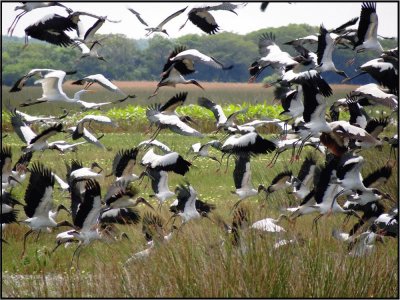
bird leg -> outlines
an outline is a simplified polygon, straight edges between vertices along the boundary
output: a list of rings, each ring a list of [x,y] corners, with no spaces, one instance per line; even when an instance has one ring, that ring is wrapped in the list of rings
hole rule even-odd
[[[185,26],[189,19],[190,18],[188,18],[183,25],[180,26],[179,30],[180,30]]]
[[[41,231],[40,229],[37,233],[36,240],[35,238],[35,243],[37,243],[39,237],[41,232]]]
[[[27,13],[27,11],[23,11],[17,15],[11,25],[8,29],[7,33],[11,36],[12,36],[13,32],[14,31],[16,26],[19,21],[20,18]]]
[[[80,253],[81,250],[80,250],[83,244],[81,243],[80,243],[77,248],[76,248],[74,252],[71,260],[70,267],[71,269],[73,262],[74,258],[78,251],[78,249]],[[77,266],[78,268],[78,263]]]
[[[26,244],[26,240],[29,235],[34,231],[32,229],[30,230],[24,235],[23,250],[20,257],[23,258],[24,254],[25,254]]]
[[[324,215],[322,214],[320,214],[320,215],[315,218],[314,217],[313,224],[312,228],[314,229],[315,226],[315,228],[318,236],[318,227],[317,223],[319,219]]]
[[[155,132],[150,139],[150,142],[149,140],[148,144],[145,148],[146,151],[151,145],[150,145],[152,141],[154,141],[160,132],[161,131],[161,127],[158,127]]]

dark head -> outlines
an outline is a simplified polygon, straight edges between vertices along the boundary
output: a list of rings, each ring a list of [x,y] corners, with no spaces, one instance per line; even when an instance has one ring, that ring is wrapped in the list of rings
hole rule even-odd
[[[97,173],[101,173],[103,170],[102,166],[101,168],[100,166],[97,162],[93,162],[91,165],[91,169],[97,168],[101,170]]]
[[[140,198],[137,198],[136,202],[137,204],[142,203],[146,205],[152,209],[154,210],[153,206],[145,199],[142,197],[138,197]]]
[[[164,28],[161,32],[167,35],[168,37],[169,35],[165,29]]]
[[[70,210],[68,210],[64,205],[60,204],[59,206],[58,204],[57,211],[58,212],[61,210],[65,210],[70,216],[71,214]]]
[[[185,123],[190,124],[191,124],[191,123],[196,125],[197,127],[198,123],[195,121],[189,116],[185,116],[187,115],[180,117],[180,120]]]
[[[340,70],[336,71],[337,74],[347,79],[348,78],[349,78],[345,72]]]
[[[103,61],[106,62],[108,61],[102,56],[99,56],[98,59]]]
[[[192,79],[188,81],[190,82],[189,83],[193,84],[204,90],[204,89],[196,80]]]

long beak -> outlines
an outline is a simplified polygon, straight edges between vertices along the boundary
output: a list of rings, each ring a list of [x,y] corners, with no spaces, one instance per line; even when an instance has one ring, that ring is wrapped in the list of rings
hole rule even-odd
[[[192,80],[191,82],[200,88],[204,90],[205,90],[196,80]]]
[[[155,210],[153,206],[146,200],[143,198],[142,197],[142,202],[149,207],[154,210]]]
[[[71,211],[68,209],[63,205],[59,205],[58,208],[58,212],[60,210],[64,210],[70,215],[71,215]]]
[[[165,227],[169,224],[170,221],[178,216],[178,214],[174,213],[169,219],[166,224]]]
[[[393,203],[397,203],[397,202],[389,193],[385,193],[387,194],[384,194],[384,198],[387,199]]]

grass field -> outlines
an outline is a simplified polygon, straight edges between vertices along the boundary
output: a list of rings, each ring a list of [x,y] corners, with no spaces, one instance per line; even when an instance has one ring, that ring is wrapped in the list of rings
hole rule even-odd
[[[123,269],[123,264],[133,253],[143,250],[147,247],[141,231],[141,224],[118,227],[129,235],[129,240],[112,243],[94,242],[81,252],[79,268],[71,260],[75,246],[59,248],[53,255],[48,254],[55,245],[55,235],[62,230],[42,234],[36,243],[34,237],[29,237],[25,257],[20,259],[24,233],[28,231],[27,226],[14,224],[5,229],[2,236],[9,244],[2,244],[2,297],[252,297],[283,297],[398,298],[398,239],[386,238],[383,244],[377,244],[376,252],[367,257],[353,258],[348,255],[347,246],[331,237],[332,230],[341,228],[345,216],[335,215],[321,219],[318,234],[311,229],[314,215],[299,218],[295,226],[282,222],[287,231],[284,235],[263,235],[248,231],[242,235],[248,251],[244,253],[231,245],[230,239],[221,229],[205,218],[188,224],[168,244],[157,247],[148,259],[134,261]],[[134,147],[141,141],[150,137],[151,133],[144,133],[147,128],[142,122],[136,123],[121,116],[116,119],[118,129],[96,126],[97,131],[106,133],[101,142],[112,150],[106,151],[85,144],[75,153],[60,154],[49,151],[34,154],[33,161],[40,161],[64,178],[66,171],[64,162],[78,157],[87,166],[95,159],[104,169],[106,174],[110,173],[112,160],[117,150]],[[238,198],[230,192],[234,190],[232,173],[234,164],[232,159],[225,174],[225,160],[220,171],[216,162],[199,158],[185,177],[174,174],[169,175],[170,189],[187,179],[197,191],[200,199],[218,205],[211,218],[218,216],[230,223],[232,218],[231,209]],[[179,91],[189,91],[188,102],[194,104],[199,96],[204,96],[223,104],[248,102],[252,104],[272,102],[272,89],[265,90],[258,85],[205,83],[206,92],[192,88],[167,88],[149,102],[163,102]],[[246,199],[242,205],[249,207],[252,222],[267,217],[277,218],[282,208],[299,204],[293,197],[282,190],[271,195],[263,208],[264,196]],[[297,175],[302,161],[289,164],[290,153],[283,153],[273,168],[266,167],[273,154],[252,158],[252,180],[255,187],[260,183],[268,185],[276,174],[288,167]],[[381,152],[375,148],[360,152],[366,161],[362,172],[363,176],[386,164],[390,148],[386,144]],[[158,139],[191,160],[186,151],[198,139],[176,135],[167,131],[160,134]],[[131,102],[144,106],[156,83],[116,83],[125,91],[139,96]],[[34,87],[13,95],[3,88],[3,108],[10,96],[13,106],[27,99],[39,96],[40,88]],[[2,121],[2,135],[9,134],[1,143],[12,146],[14,161],[19,155],[19,148],[24,145],[12,131],[7,121]],[[22,111],[34,114],[60,114],[60,105],[41,104]],[[389,181],[382,189],[395,197],[398,195],[398,170],[396,166]],[[298,237],[304,242],[277,249],[272,248],[277,239]],[[200,124],[200,131],[208,133],[204,141],[223,136],[210,134],[213,123],[211,118]],[[54,202],[69,205],[68,195],[56,189],[54,195]],[[96,89],[98,96],[89,94],[88,101],[102,101],[113,94]],[[333,86],[335,98],[340,98],[353,88],[352,86]],[[156,205],[148,196],[152,193],[150,185],[146,180],[140,185],[141,195]],[[23,201],[27,180],[14,190],[16,197]],[[161,215],[166,221],[170,216],[168,208],[171,198],[162,209]],[[392,124],[382,135],[392,135],[397,129],[397,124]],[[114,178],[105,178],[102,184],[102,195]],[[343,230],[348,231],[356,221],[353,217]],[[324,156],[315,152],[320,163],[324,163]],[[61,211],[58,221],[69,217]],[[20,208],[19,219],[25,220],[24,212]],[[140,205],[139,209],[142,214],[149,209]],[[142,169],[139,165],[134,168],[138,175]],[[58,135],[51,140],[63,139],[64,135]],[[71,95],[74,90],[67,88],[67,94]],[[306,149],[301,157],[312,150]],[[221,246],[222,238],[226,242]]]

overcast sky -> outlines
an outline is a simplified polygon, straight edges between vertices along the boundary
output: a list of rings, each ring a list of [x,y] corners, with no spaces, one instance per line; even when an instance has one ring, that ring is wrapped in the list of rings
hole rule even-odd
[[[361,8],[361,3],[325,3],[321,2],[297,3],[290,4],[283,2],[281,3],[270,3],[265,12],[260,12],[260,3],[250,3],[246,6],[237,10],[238,16],[228,11],[216,11],[212,12],[222,31],[226,31],[243,34],[264,28],[285,26],[291,23],[305,23],[318,26],[322,23],[328,28],[334,28],[355,17],[359,16]],[[151,26],[155,26],[172,13],[189,5],[195,5],[189,2],[177,3],[137,3],[133,2],[115,3],[88,2],[82,3],[77,3],[60,2],[76,11],[85,11],[101,16],[107,15],[110,20],[121,20],[120,24],[107,22],[97,32],[102,34],[113,33],[121,33],[131,38],[144,38],[145,33],[144,26],[125,8],[128,6],[133,8],[141,14],[143,19]],[[398,36],[398,2],[390,3],[377,3],[377,10],[379,21],[378,34],[385,36]],[[42,17],[50,13],[57,13],[66,16],[65,10],[59,7],[37,9],[28,13],[21,18],[14,32],[14,36],[24,37],[24,29]],[[172,38],[191,33],[201,33],[203,32],[190,22],[179,32],[179,27],[185,22],[187,13],[185,12],[169,22],[165,27]],[[18,12],[13,9],[21,3],[15,2],[6,3],[2,2],[2,34],[6,35],[8,29]],[[94,22],[93,18],[83,17],[84,26],[89,28]]]

